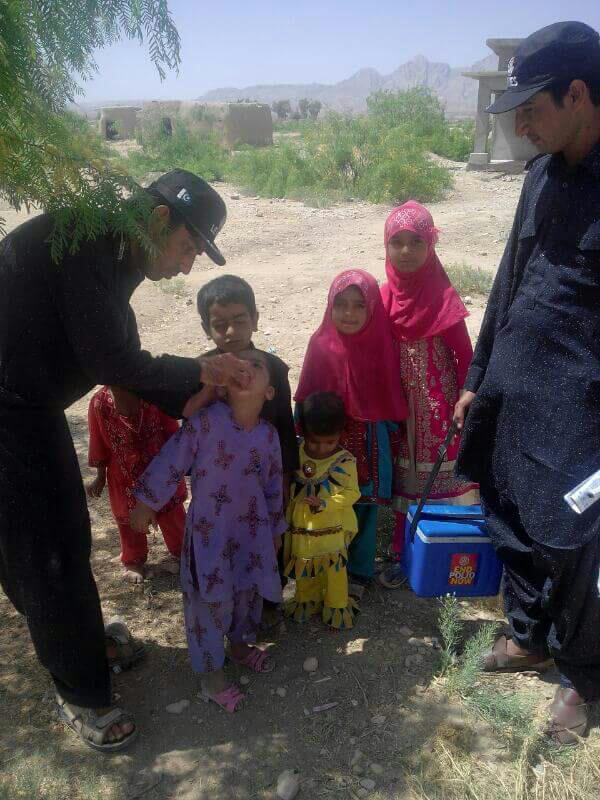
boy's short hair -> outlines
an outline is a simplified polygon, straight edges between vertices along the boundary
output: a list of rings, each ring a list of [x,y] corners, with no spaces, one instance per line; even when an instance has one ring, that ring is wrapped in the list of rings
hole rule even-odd
[[[310,433],[323,436],[341,433],[346,423],[346,413],[343,401],[338,395],[332,392],[318,392],[310,395],[303,401],[300,419],[300,424],[304,435]]]
[[[256,315],[257,311],[254,292],[248,282],[238,276],[230,275],[223,275],[210,281],[200,288],[197,297],[197,309],[204,327],[208,328],[210,324],[210,308],[216,303],[223,305],[238,303],[245,305],[252,318]]]

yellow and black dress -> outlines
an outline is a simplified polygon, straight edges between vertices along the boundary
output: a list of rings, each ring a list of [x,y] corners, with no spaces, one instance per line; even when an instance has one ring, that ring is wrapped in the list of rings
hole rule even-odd
[[[301,623],[320,611],[324,622],[334,628],[352,628],[358,607],[355,600],[348,595],[348,580],[346,566],[348,555],[347,548],[359,528],[353,506],[360,498],[355,458],[347,450],[340,450],[328,458],[319,460],[308,458],[302,444],[300,450],[300,467],[294,474],[291,487],[291,497],[287,512],[289,526],[284,553],[285,574],[297,580],[295,598],[286,604],[286,614]],[[312,496],[321,500],[321,507],[315,510],[303,501]]]

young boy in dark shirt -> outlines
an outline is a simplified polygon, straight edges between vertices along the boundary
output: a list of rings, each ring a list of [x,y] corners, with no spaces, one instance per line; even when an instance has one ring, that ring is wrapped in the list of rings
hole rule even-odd
[[[202,355],[209,356],[224,353],[236,353],[254,348],[252,336],[257,330],[259,317],[253,290],[244,279],[231,275],[225,275],[214,279],[202,287],[198,293],[197,306],[204,331],[216,347]],[[284,478],[284,489],[286,496],[291,474],[299,465],[298,447],[291,403],[291,392],[288,378],[289,368],[280,358],[270,353],[265,353],[273,379],[274,398],[266,403],[261,416],[275,427],[280,437]]]
[[[197,297],[197,306],[205,334],[215,343],[215,348],[202,355],[209,356],[224,353],[237,353],[253,348],[252,335],[257,331],[259,316],[256,306],[255,295],[250,285],[242,278],[231,275],[225,275],[216,278],[201,287]],[[291,476],[299,466],[299,453],[291,402],[291,393],[288,376],[289,368],[280,358],[270,353],[265,353],[275,392],[273,399],[265,403],[261,416],[275,427],[279,436],[282,454],[284,510],[287,505]],[[280,573],[283,581],[282,566],[280,562]],[[265,602],[265,609],[270,607]]]

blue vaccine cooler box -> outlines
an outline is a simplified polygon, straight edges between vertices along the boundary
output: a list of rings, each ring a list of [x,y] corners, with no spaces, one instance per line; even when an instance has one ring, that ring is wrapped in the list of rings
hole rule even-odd
[[[405,543],[401,564],[403,570],[414,593],[422,597],[432,597],[452,594],[461,597],[493,596],[498,593],[503,566],[496,555],[491,543],[480,506],[425,505],[420,513],[413,538],[411,534],[411,524],[418,506],[414,505],[409,508],[405,531]]]

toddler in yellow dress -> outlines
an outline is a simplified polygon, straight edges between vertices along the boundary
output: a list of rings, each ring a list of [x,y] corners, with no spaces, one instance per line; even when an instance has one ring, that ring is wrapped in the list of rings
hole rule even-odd
[[[293,475],[287,517],[289,525],[284,556],[285,574],[296,579],[295,597],[286,604],[286,614],[299,622],[305,621],[320,612],[324,623],[336,629],[352,628],[358,608],[357,603],[348,593],[348,577],[346,567],[348,556],[348,546],[358,530],[357,518],[353,507],[360,497],[355,457],[338,444],[347,419],[343,402],[335,393],[321,392],[309,396],[303,403],[299,422],[303,440],[300,446],[300,467]]]

